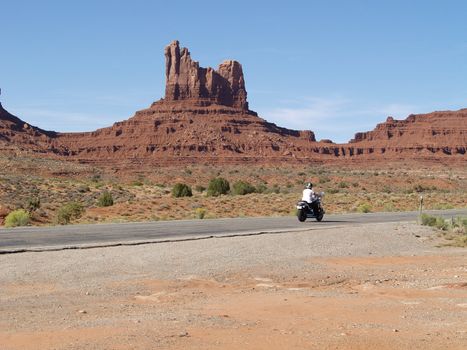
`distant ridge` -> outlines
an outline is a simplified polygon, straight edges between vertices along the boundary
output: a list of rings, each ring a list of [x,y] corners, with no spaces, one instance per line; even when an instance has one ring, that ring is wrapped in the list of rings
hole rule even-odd
[[[328,140],[317,142],[313,131],[299,131],[282,128],[257,116],[256,112],[249,110],[246,86],[241,64],[233,60],[224,61],[217,69],[200,67],[198,62],[192,60],[188,49],[179,47],[179,41],[174,41],[165,48],[166,68],[166,82],[165,97],[154,103],[148,108],[137,112],[129,119],[92,132],[70,133],[59,133],[46,131],[28,124],[4,110],[0,103],[0,152],[13,149],[57,157],[62,159],[125,168],[135,163],[149,166],[158,165],[181,165],[189,163],[234,164],[257,162],[275,164],[294,162],[339,162],[343,160],[369,162],[409,160],[455,162],[464,162],[467,142],[467,109],[411,115],[406,120],[395,120],[390,117],[372,131],[359,133],[348,144],[335,144]]]

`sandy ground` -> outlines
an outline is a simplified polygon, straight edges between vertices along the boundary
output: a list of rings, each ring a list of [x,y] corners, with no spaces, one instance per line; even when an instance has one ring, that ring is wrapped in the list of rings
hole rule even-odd
[[[412,224],[370,224],[340,229],[335,229],[138,246],[54,252],[13,254],[0,256],[0,350],[33,349],[397,349],[467,349],[467,251],[461,248],[439,247],[440,241],[430,229]]]

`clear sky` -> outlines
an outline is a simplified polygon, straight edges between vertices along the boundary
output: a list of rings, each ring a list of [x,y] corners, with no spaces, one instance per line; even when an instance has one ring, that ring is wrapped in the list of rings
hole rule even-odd
[[[39,127],[59,131],[93,130],[130,117],[138,110],[148,107],[153,101],[163,97],[165,80],[163,48],[174,39],[190,49],[192,57],[202,65],[216,68],[223,59],[237,59],[243,66],[250,105],[263,118],[289,128],[314,130],[318,139],[327,138],[340,142],[348,141],[355,132],[371,129],[389,115],[402,119],[409,114],[467,107],[467,1],[431,0],[331,1],[242,1],[145,1],[141,0],[115,1],[45,1],[0,0],[0,72],[1,102],[10,112]]]

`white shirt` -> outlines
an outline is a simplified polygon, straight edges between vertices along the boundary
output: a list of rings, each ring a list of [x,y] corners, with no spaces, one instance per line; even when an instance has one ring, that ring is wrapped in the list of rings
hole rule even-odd
[[[305,202],[311,203],[313,200],[313,198],[315,195],[314,191],[311,189],[305,189],[303,190],[302,201],[307,201]]]

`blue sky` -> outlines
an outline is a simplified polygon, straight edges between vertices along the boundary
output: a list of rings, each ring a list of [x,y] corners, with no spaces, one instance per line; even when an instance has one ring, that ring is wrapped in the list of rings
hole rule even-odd
[[[58,131],[74,131],[93,130],[127,118],[163,96],[165,81],[163,48],[174,39],[190,49],[193,58],[203,66],[217,67],[223,59],[236,59],[243,64],[250,107],[263,118],[289,128],[314,130],[318,139],[329,138],[342,143],[349,140],[355,132],[371,129],[389,115],[402,119],[409,114],[467,107],[467,1],[382,1],[161,1],[40,1],[0,1],[0,74],[1,100],[5,108],[34,125]]]

